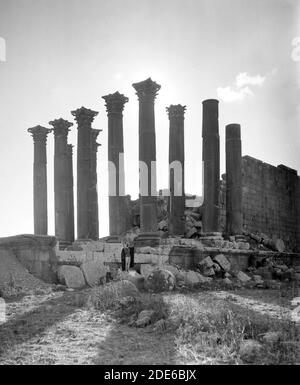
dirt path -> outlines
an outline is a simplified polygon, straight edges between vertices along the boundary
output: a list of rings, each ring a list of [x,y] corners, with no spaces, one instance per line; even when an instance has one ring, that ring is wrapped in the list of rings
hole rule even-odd
[[[28,296],[7,303],[7,322],[0,326],[0,364],[126,364],[173,364],[188,363],[184,357],[177,351],[174,331],[170,330],[162,333],[153,331],[151,327],[138,329],[129,327],[111,315],[83,307],[84,299],[88,292],[73,293],[61,292],[57,292],[46,295]],[[190,302],[191,306],[204,306],[215,301],[222,304],[229,301],[238,305],[242,308],[247,307],[258,312],[275,318],[290,311],[287,305],[278,303],[276,292],[272,293],[236,292],[232,293],[220,291],[220,292],[175,293],[166,295],[165,300],[171,305]]]

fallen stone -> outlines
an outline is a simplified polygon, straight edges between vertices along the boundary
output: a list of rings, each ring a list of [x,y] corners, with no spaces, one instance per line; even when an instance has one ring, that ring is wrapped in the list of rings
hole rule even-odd
[[[213,263],[213,268],[215,272],[216,273],[220,273],[222,270],[219,264],[215,263]]]
[[[58,267],[58,279],[60,283],[70,288],[76,289],[81,288],[85,286],[85,280],[82,272],[79,267],[66,265],[65,265]]]
[[[154,332],[155,331],[162,332],[167,330],[167,324],[165,320],[163,319],[161,319],[156,322],[155,323],[153,327]]]
[[[196,227],[193,227],[191,228],[187,231],[186,236],[187,238],[191,238],[193,235],[197,234],[197,230],[198,231]]]
[[[174,274],[167,270],[161,269],[157,269],[152,272],[149,275],[145,280],[145,287],[148,291],[155,292],[170,291],[174,289],[176,281]]]
[[[88,285],[92,287],[93,286],[101,284],[99,283],[104,283],[106,280],[106,274],[108,270],[101,261],[90,261],[83,263],[80,267],[83,273],[85,279]]]
[[[168,222],[165,220],[163,220],[158,223],[158,228],[159,230],[163,230],[164,231],[168,229]]]
[[[184,279],[184,275],[183,274],[176,266],[168,264],[165,264],[160,267],[163,269],[169,271],[175,275],[176,280],[182,280]]]
[[[138,273],[134,270],[130,270],[129,272],[122,272],[121,276],[123,280],[126,280],[134,284],[139,291],[143,291],[144,289],[145,281],[145,277]]]
[[[230,278],[233,276],[228,272],[227,271],[224,275],[225,278]]]
[[[140,267],[140,271],[141,275],[145,277],[146,279],[150,273],[158,268],[157,265],[145,264],[141,264]]]
[[[298,306],[294,309],[291,312],[291,319],[293,322],[300,323],[300,305]]]
[[[237,275],[237,278],[240,282],[245,283],[251,280],[251,279],[248,275],[241,271],[239,271]]]
[[[207,268],[209,269],[205,269],[202,274],[206,277],[211,277],[215,276],[215,270],[212,268]]]
[[[228,278],[224,278],[223,281],[226,285],[232,285],[232,281]]]
[[[295,297],[291,300],[291,304],[292,306],[296,306],[300,305],[300,297]]]
[[[259,357],[262,353],[263,348],[262,344],[255,340],[245,340],[241,342],[239,354],[242,360],[248,363],[252,363],[256,361],[259,361]]]
[[[144,310],[139,313],[138,318],[135,323],[136,327],[142,328],[140,327],[145,327],[151,324],[153,317],[155,312],[152,310]]]
[[[209,256],[205,258],[201,261],[200,260],[199,266],[206,268],[212,268],[214,265],[214,263],[210,256]]]
[[[261,282],[262,281],[262,277],[259,275],[253,275],[253,278],[255,282]]]
[[[272,276],[272,272],[269,267],[259,267],[256,271],[257,275],[260,275],[263,279],[267,280],[271,280],[273,275]]]
[[[230,263],[227,259],[223,254],[220,254],[214,257],[214,261],[218,263],[222,269],[226,272],[229,272],[231,268],[231,264]]]
[[[262,338],[265,343],[272,344],[278,343],[282,338],[282,333],[278,332],[268,332],[264,334],[263,338]]]

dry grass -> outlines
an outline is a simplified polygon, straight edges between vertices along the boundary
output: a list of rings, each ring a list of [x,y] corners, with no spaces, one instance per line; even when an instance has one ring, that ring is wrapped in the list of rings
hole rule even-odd
[[[172,298],[172,309],[171,318],[175,327],[177,349],[187,362],[193,362],[197,364],[216,364],[220,363],[235,364],[242,363],[239,352],[240,345],[243,340],[254,339],[263,344],[262,356],[257,357],[254,363],[261,364],[292,364],[299,363],[300,332],[299,327],[288,319],[275,319],[250,310],[246,310],[228,301],[212,299],[208,296],[197,299],[183,297]],[[281,340],[274,344],[268,344],[264,342],[263,335],[271,331],[279,331],[282,336]]]

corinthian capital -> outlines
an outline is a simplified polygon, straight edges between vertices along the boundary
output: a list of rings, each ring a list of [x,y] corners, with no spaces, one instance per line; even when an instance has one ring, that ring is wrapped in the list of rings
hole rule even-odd
[[[91,125],[94,119],[98,114],[99,113],[90,109],[84,108],[86,107],[82,107],[78,109],[71,112],[71,113],[75,118],[75,119],[79,126],[80,125]]]
[[[150,78],[147,79],[141,82],[132,84],[140,101],[154,101],[159,90],[160,90],[161,86],[155,82]]]
[[[56,119],[52,121],[49,122],[49,124],[53,126],[53,130],[54,134],[55,137],[62,136],[63,136],[67,137],[69,130],[70,132],[69,127],[70,127],[74,124],[70,122],[61,118],[60,119]]]
[[[47,138],[47,136],[52,130],[42,126],[38,125],[37,126],[30,128],[27,131],[32,135],[34,142],[34,143],[39,142],[46,144]]]
[[[117,92],[103,96],[101,97],[105,100],[105,104],[108,116],[122,116],[122,114],[124,107],[125,103],[127,103],[129,99],[125,96],[117,91]]]
[[[166,109],[170,120],[172,119],[176,119],[181,118],[179,119],[184,119],[184,115],[186,108],[186,106],[183,106],[179,104],[177,105],[171,105],[168,107]]]

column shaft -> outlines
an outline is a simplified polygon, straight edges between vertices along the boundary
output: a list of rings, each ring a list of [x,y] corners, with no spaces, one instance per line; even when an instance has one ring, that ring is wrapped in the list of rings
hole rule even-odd
[[[51,131],[51,130],[41,126],[36,126],[27,130],[32,135],[34,142],[34,155],[33,178],[34,204],[34,234],[39,235],[47,235],[48,231],[47,201],[47,165],[46,144],[47,136]]]
[[[73,169],[73,145],[69,144],[68,147],[68,238],[67,238],[70,243],[74,242],[75,237],[74,224],[74,190]]]
[[[90,238],[94,240],[99,240],[99,217],[98,200],[97,177],[97,149],[99,145],[96,141],[98,135],[101,130],[92,129],[91,138],[91,183],[92,181],[90,194],[91,210],[91,223]]]
[[[150,78],[142,82],[133,84],[139,99],[139,147],[140,177],[140,228],[142,233],[155,232],[157,231],[157,224],[156,171],[156,147],[155,128],[154,101],[157,93],[161,86],[154,82]]]
[[[82,107],[76,111],[72,111],[72,115],[75,116],[78,126],[77,170],[77,235],[78,239],[90,239],[91,235],[91,205],[90,200],[91,196],[90,192],[92,183],[91,178],[91,127],[94,117],[99,113]]]
[[[185,106],[177,105],[172,105],[167,108],[170,122],[169,135],[169,180],[170,188],[169,211],[169,233],[172,235],[183,235],[185,230],[184,221],[185,199],[184,176],[184,118]]]
[[[242,234],[242,166],[241,143],[241,134],[240,125],[236,124],[231,124],[226,126],[226,231],[227,235],[238,235]]]
[[[204,200],[203,205],[204,208],[203,213],[203,232],[218,232],[218,216],[220,176],[220,160],[219,137],[218,106],[218,100],[207,100],[203,102],[203,124],[202,128],[203,146],[203,196]]]
[[[103,97],[104,101],[105,99],[108,118],[108,150],[109,172],[109,184],[110,188],[109,195],[109,228],[111,236],[118,236],[125,232],[128,228],[128,214],[125,202],[125,181],[124,158],[123,127],[123,114],[124,104],[128,102],[128,98],[118,92],[104,96]]]
[[[53,126],[54,138],[54,189],[55,211],[55,235],[61,244],[70,243],[69,236],[69,208],[68,204],[69,198],[69,175],[68,152],[67,138],[69,129],[73,124],[63,119],[57,119],[48,123]]]

